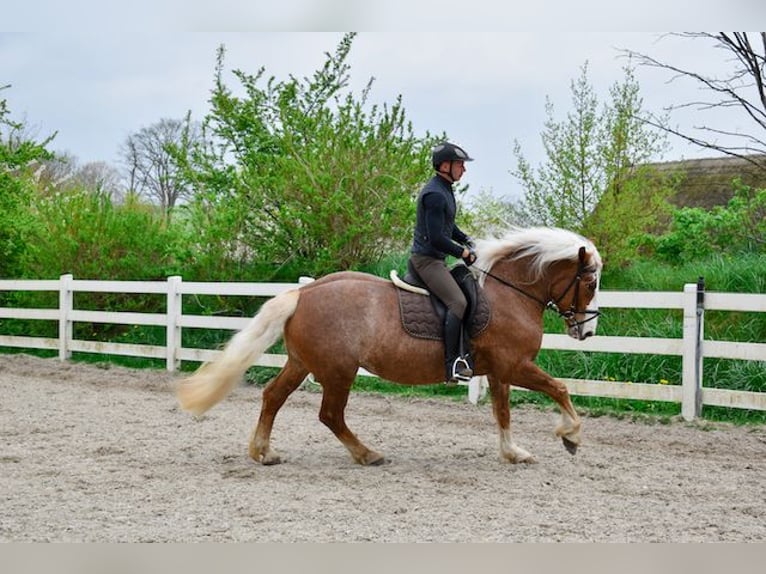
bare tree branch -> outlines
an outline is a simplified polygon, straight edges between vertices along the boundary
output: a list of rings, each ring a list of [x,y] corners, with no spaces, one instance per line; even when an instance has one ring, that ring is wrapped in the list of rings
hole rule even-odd
[[[703,100],[682,102],[668,106],[666,110],[670,112],[682,109],[694,109],[700,111],[729,108],[741,110],[751,123],[749,133],[736,132],[726,128],[706,125],[692,127],[700,133],[696,134],[670,127],[667,123],[654,117],[643,118],[648,124],[703,148],[743,159],[762,170],[766,171],[766,158],[757,156],[766,154],[766,96],[766,32],[760,32],[760,45],[754,44],[747,32],[719,33],[693,32],[666,35],[711,43],[731,58],[732,68],[724,77],[714,77],[700,70],[691,70],[630,50],[623,50],[624,54],[637,61],[640,65],[665,70],[672,74],[668,83],[684,78],[696,82],[713,96],[709,101]],[[731,143],[721,144],[714,140],[714,136],[725,136]]]

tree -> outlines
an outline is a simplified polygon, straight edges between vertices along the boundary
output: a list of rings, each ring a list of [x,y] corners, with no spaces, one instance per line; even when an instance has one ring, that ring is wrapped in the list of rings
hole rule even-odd
[[[610,102],[605,106],[601,121],[601,132],[599,151],[603,164],[603,189],[594,208],[583,221],[580,230],[598,244],[605,259],[612,265],[620,265],[631,261],[635,256],[635,238],[643,235],[647,230],[657,228],[661,223],[670,218],[671,205],[667,201],[682,176],[676,173],[659,174],[647,164],[666,149],[667,143],[664,132],[648,128],[641,118],[643,104],[638,83],[635,79],[632,68],[626,66],[624,80],[610,87]]]
[[[604,173],[602,158],[598,152],[599,144],[599,128],[597,119],[598,101],[588,80],[586,63],[581,69],[581,76],[570,84],[573,108],[564,121],[557,121],[554,117],[554,105],[547,97],[545,106],[547,117],[541,137],[548,162],[535,169],[525,159],[518,141],[514,141],[514,153],[517,159],[517,170],[511,173],[520,180],[525,190],[524,201],[527,211],[532,214],[540,224],[571,228],[578,228],[595,205],[604,187],[601,180]]]
[[[558,226],[585,232],[599,240],[599,247],[606,255],[624,249],[626,236],[634,231],[641,231],[657,217],[663,206],[673,177],[660,178],[641,166],[661,155],[667,145],[664,133],[653,129],[641,120],[643,101],[631,67],[625,67],[623,80],[612,85],[609,91],[609,101],[600,106],[594,91],[588,80],[586,63],[581,69],[580,77],[571,83],[573,108],[564,121],[555,120],[552,102],[546,101],[547,118],[542,137],[547,160],[535,169],[524,158],[519,143],[514,142],[518,168],[513,173],[522,183],[526,194],[516,213],[525,214],[538,224]],[[599,205],[600,214],[593,215]],[[610,199],[601,205],[607,195]]]
[[[81,165],[76,157],[68,153],[56,152],[54,156],[43,163],[43,168],[37,172],[37,182],[41,192],[57,192],[67,189],[78,188],[105,194],[113,200],[118,202],[124,199],[125,191],[122,185],[122,177],[118,170],[109,164],[101,161],[91,162]]]
[[[732,62],[730,72],[723,77],[716,77],[699,70],[691,70],[630,50],[623,51],[641,65],[662,69],[673,74],[670,81],[690,80],[700,86],[703,91],[711,95],[711,99],[686,102],[669,106],[668,112],[688,108],[702,112],[725,108],[739,110],[747,123],[753,128],[747,133],[734,132],[730,128],[702,125],[687,131],[670,127],[666,119],[647,115],[643,118],[650,125],[679,137],[693,144],[728,155],[745,159],[758,169],[766,171],[766,100],[766,32],[760,32],[759,37],[753,38],[745,32],[699,33],[668,34],[672,36],[707,42],[720,51]],[[720,143],[720,136],[728,143]]]
[[[37,174],[37,180],[39,187],[43,190],[56,190],[68,185],[73,181],[76,172],[78,168],[78,159],[70,153],[66,152],[56,152],[53,156],[42,163],[42,168]]]
[[[325,64],[310,77],[282,79],[266,78],[264,67],[253,75],[238,70],[233,72],[243,87],[244,96],[235,96],[222,80],[224,48],[219,49],[212,108],[203,125],[204,141],[192,149],[186,173],[196,192],[188,210],[198,248],[205,258],[208,276],[272,277],[290,268],[290,273],[321,274],[373,262],[390,251],[403,248],[410,239],[416,191],[430,172],[428,157],[435,138],[416,138],[399,97],[393,104],[375,105],[370,103],[371,79],[359,96],[347,89],[350,68],[347,60],[354,34],[346,34],[333,54],[326,54]]]
[[[97,193],[102,193],[109,197],[112,201],[119,202],[124,201],[126,195],[121,185],[121,176],[118,170],[108,163],[101,161],[85,163],[75,174],[74,179],[78,186]]]
[[[486,237],[500,237],[512,226],[525,227],[535,225],[537,221],[526,212],[527,206],[522,202],[508,201],[495,195],[491,191],[480,190],[462,212],[464,220],[461,224],[461,228],[471,235]]]
[[[127,169],[129,190],[146,196],[156,201],[165,213],[169,214],[179,201],[190,196],[190,191],[183,177],[177,158],[179,154],[183,156],[200,137],[199,126],[187,116],[184,120],[164,119],[129,136],[121,149],[121,155]]]
[[[41,162],[50,159],[51,153],[45,148],[56,135],[50,136],[41,142],[37,142],[25,136],[24,123],[12,121],[6,99],[0,99],[0,277],[11,277],[18,276],[20,272],[20,260],[27,246],[23,240],[22,233],[25,227],[34,221],[27,208],[35,188],[35,174],[41,169]],[[10,86],[0,86],[0,92],[5,89]]]

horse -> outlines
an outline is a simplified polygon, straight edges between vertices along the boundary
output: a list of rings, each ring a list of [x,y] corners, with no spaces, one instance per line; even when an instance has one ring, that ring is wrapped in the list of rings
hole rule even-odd
[[[397,286],[390,280],[360,272],[340,271],[282,293],[264,303],[249,324],[231,338],[219,356],[179,383],[176,392],[181,408],[199,416],[223,399],[240,381],[245,371],[270,347],[283,338],[287,356],[283,369],[263,388],[260,415],[249,441],[249,457],[265,465],[279,464],[282,458],[271,446],[271,430],[279,409],[310,373],[323,388],[318,419],[330,429],[360,465],[377,465],[386,462],[384,455],[367,447],[346,425],[344,413],[355,378],[360,367],[388,381],[408,385],[425,385],[443,382],[444,344],[440,341],[411,337],[403,328],[398,306]],[[509,395],[511,385],[541,392],[552,398],[560,407],[561,419],[555,430],[569,453],[575,454],[581,442],[581,422],[564,383],[555,379],[534,363],[543,338],[543,312],[552,308],[563,319],[568,335],[581,341],[595,334],[598,318],[597,295],[603,263],[593,242],[571,231],[547,227],[513,228],[500,238],[476,241],[478,258],[470,268],[489,302],[491,314],[487,327],[471,341],[476,376],[487,376],[494,416],[499,431],[500,459],[512,463],[536,463],[534,456],[511,440]]]

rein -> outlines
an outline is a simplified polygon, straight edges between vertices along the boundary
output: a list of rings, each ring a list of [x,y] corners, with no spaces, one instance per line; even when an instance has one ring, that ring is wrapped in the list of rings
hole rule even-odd
[[[551,310],[555,312],[562,318],[569,322],[571,326],[579,328],[588,322],[595,319],[600,315],[600,311],[596,311],[587,309],[580,311],[577,310],[575,304],[579,294],[579,283],[585,268],[581,263],[577,272],[566,288],[559,297],[555,299],[551,298],[545,301],[487,270],[475,267],[476,270],[496,280],[502,284],[535,301],[541,305],[544,310]],[[564,298],[574,285],[575,290],[573,302],[568,310],[561,310],[559,306],[560,301]],[[588,315],[584,320],[578,321],[574,319],[577,313]]]

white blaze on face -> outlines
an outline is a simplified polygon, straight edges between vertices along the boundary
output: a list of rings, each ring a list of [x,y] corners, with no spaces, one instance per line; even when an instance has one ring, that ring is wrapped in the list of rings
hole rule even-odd
[[[598,301],[598,295],[600,284],[600,273],[596,273],[596,288],[593,297],[584,310],[576,315],[575,319],[577,323],[569,327],[567,331],[568,335],[574,339],[583,340],[595,335],[597,327],[599,306]]]
[[[593,317],[584,326],[584,333],[590,333],[591,336],[596,334],[598,319],[598,313],[593,314],[588,313],[588,318]],[[593,298],[588,306],[588,311],[599,312],[598,296],[600,285],[600,273],[597,273],[596,280],[596,290]]]

